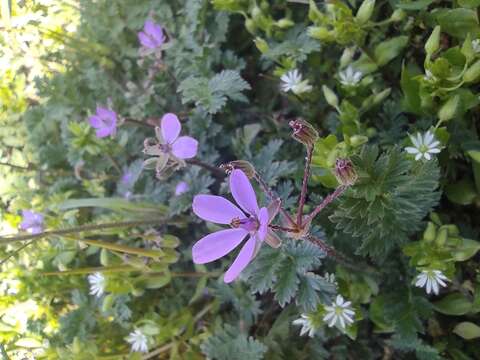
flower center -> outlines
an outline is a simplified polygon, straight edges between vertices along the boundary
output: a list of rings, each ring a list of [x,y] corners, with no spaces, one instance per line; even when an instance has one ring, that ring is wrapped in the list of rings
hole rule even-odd
[[[167,153],[171,152],[172,148],[170,144],[159,144],[160,149],[165,153]]]
[[[243,218],[245,219],[234,218],[231,222],[231,227],[236,228],[241,228],[248,231],[248,232],[252,233],[257,231],[259,227],[259,222],[256,218],[256,217],[251,216],[253,217]]]

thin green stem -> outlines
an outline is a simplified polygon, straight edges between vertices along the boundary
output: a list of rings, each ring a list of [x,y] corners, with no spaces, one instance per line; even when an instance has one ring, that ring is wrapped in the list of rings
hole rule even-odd
[[[310,168],[313,152],[314,147],[310,145],[307,149],[307,153],[303,179],[301,193],[299,197],[298,204],[296,224],[300,229],[302,226],[303,210],[306,198],[308,183],[308,179],[310,175]],[[306,223],[308,224],[308,220]]]
[[[139,220],[118,222],[99,224],[95,224],[79,226],[66,229],[52,230],[36,234],[31,234],[14,236],[6,237],[0,237],[0,244],[7,244],[15,242],[29,240],[33,239],[38,240],[45,237],[53,235],[63,235],[81,232],[90,231],[109,229],[113,228],[130,227],[145,225],[151,225],[164,223],[166,219],[160,218],[158,219]]]

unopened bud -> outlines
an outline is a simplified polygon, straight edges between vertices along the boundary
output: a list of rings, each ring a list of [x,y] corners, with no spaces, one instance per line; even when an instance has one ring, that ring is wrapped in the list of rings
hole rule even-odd
[[[351,161],[348,159],[337,159],[335,165],[334,173],[337,179],[342,185],[349,186],[353,185],[357,181],[358,176]]]
[[[429,57],[435,52],[439,49],[440,43],[440,33],[441,29],[440,26],[436,26],[432,32],[425,45],[425,49],[427,54]]]
[[[356,15],[356,19],[359,24],[365,24],[371,17],[372,16],[375,5],[375,0],[364,0],[359,9]]]
[[[292,128],[293,132],[292,137],[296,140],[309,147],[313,146],[318,139],[318,133],[313,126],[309,123],[305,121],[300,119],[296,119],[289,122],[289,126]]]
[[[455,95],[447,100],[442,106],[438,112],[438,117],[440,121],[447,121],[455,117],[460,101],[460,97],[459,95]]]
[[[296,24],[293,21],[287,18],[284,18],[277,21],[276,24],[279,28],[284,29],[291,27]]]
[[[228,163],[220,165],[220,168],[224,170],[227,175],[229,175],[234,169],[238,169],[243,171],[247,177],[251,179],[255,176],[255,169],[251,163],[247,161],[243,160],[235,160],[237,161],[232,161]]]
[[[390,18],[391,21],[396,22],[402,21],[406,16],[407,15],[405,11],[401,9],[396,9],[392,14]]]
[[[476,62],[468,68],[465,72],[463,76],[464,81],[468,83],[469,82],[473,82],[477,81],[480,76],[480,60],[479,60]]]
[[[263,54],[264,54],[269,50],[269,46],[267,42],[263,39],[259,37],[257,37],[254,41],[255,44],[258,50]]]
[[[338,98],[336,94],[328,87],[325,85],[323,85],[322,88],[323,93],[328,104],[336,108],[338,107]]]
[[[332,32],[325,27],[310,26],[308,30],[308,35],[313,38],[320,40],[327,41],[331,41],[334,37]]]
[[[429,243],[434,241],[436,237],[436,226],[432,223],[434,222],[428,222],[426,230],[424,231],[423,238],[426,242],[430,242]]]

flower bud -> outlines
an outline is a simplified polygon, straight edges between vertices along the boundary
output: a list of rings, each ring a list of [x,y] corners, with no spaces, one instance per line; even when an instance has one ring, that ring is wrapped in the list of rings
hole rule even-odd
[[[432,222],[428,222],[426,230],[424,231],[423,238],[426,242],[430,242],[429,243],[434,241],[436,236],[436,227]]]
[[[323,85],[322,88],[325,98],[328,104],[336,108],[338,107],[338,98],[334,92],[328,87],[325,85]]]
[[[293,132],[292,137],[303,144],[308,147],[312,147],[318,139],[318,133],[313,126],[309,123],[301,119],[297,119],[289,122],[289,126],[292,128]]]
[[[473,82],[477,81],[480,76],[480,60],[479,60],[476,62],[468,68],[465,72],[463,76],[464,81],[468,83],[469,82]]]
[[[255,22],[251,19],[249,18],[245,20],[245,26],[247,30],[249,33],[254,35],[256,32],[257,28]]]
[[[455,95],[447,100],[438,112],[438,117],[440,121],[447,121],[451,119],[456,115],[457,109],[459,105],[460,99],[459,95]]]
[[[345,48],[341,56],[340,61],[340,68],[343,68],[350,64],[352,60],[355,53],[355,47],[349,47]]]
[[[448,230],[442,226],[439,230],[435,239],[435,244],[440,247],[444,246],[448,238]]]
[[[257,37],[254,41],[255,45],[259,51],[263,54],[264,54],[269,51],[269,46],[267,42],[263,39],[259,37]]]
[[[220,165],[220,168],[224,170],[228,176],[234,169],[237,169],[242,170],[245,174],[250,179],[254,177],[256,172],[255,169],[251,163],[247,161],[243,160],[235,160],[237,161],[232,161],[228,163]]]
[[[359,9],[356,15],[356,19],[359,24],[365,24],[370,18],[372,16],[375,5],[375,0],[364,0]]]
[[[325,27],[320,27],[310,26],[308,30],[308,35],[313,38],[320,40],[328,41],[332,39],[333,35],[331,31],[330,31]]]
[[[277,21],[276,24],[279,28],[284,29],[294,26],[295,24],[293,21],[287,18],[284,18]]]
[[[433,53],[439,49],[440,39],[440,30],[441,30],[440,26],[436,26],[432,32],[425,45],[425,49],[428,57],[430,57]]]
[[[402,21],[406,16],[407,15],[405,11],[401,9],[396,9],[392,14],[390,18],[391,21],[396,22]]]
[[[337,159],[335,165],[334,173],[339,183],[346,186],[350,186],[354,184],[357,180],[358,176],[351,161],[348,159]]]

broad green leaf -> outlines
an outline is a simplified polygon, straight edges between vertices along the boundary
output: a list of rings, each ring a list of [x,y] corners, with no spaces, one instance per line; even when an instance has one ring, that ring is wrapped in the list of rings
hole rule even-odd
[[[480,242],[474,240],[463,238],[462,239],[462,243],[458,246],[452,252],[452,256],[455,260],[456,261],[465,261],[469,259],[475,255],[480,249]]]
[[[454,9],[441,9],[436,11],[432,14],[438,23],[442,28],[443,31],[455,37],[464,38],[469,33],[475,38],[479,36],[480,31],[478,17],[476,11],[462,8],[458,8]]]
[[[398,56],[401,52],[406,46],[408,42],[408,36],[399,36],[384,41],[377,45],[374,51],[375,60],[378,66],[382,66],[386,64]]]
[[[396,8],[397,7],[404,10],[420,10],[425,9],[435,0],[419,0],[417,1],[403,2],[396,4]]]
[[[462,322],[458,324],[457,324],[453,330],[454,333],[467,340],[471,340],[480,337],[480,327],[477,325],[471,322]]]
[[[453,293],[446,296],[442,299],[434,303],[433,304],[435,310],[443,314],[450,315],[463,315],[469,313],[472,308],[472,303],[461,294],[459,293]]]
[[[464,205],[468,205],[472,203],[478,195],[474,185],[472,181],[468,179],[464,179],[454,184],[448,184],[445,188],[445,192],[449,200],[457,204]]]

